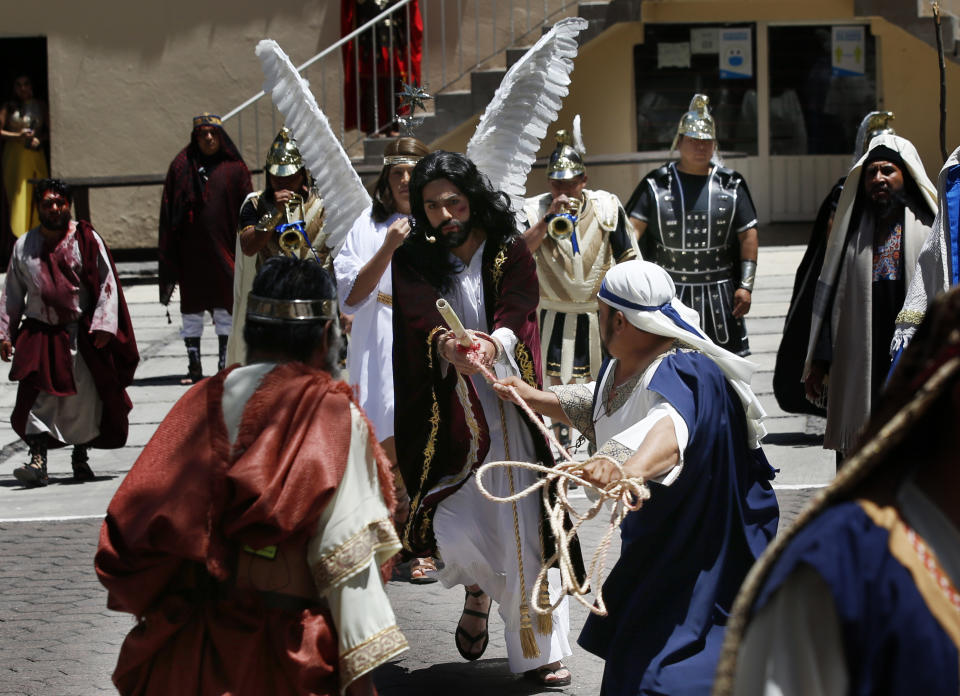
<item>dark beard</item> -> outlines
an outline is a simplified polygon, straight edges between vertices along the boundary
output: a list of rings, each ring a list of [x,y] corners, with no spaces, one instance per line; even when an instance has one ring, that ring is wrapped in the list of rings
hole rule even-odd
[[[902,213],[902,210],[906,207],[907,201],[904,191],[890,191],[886,201],[878,201],[868,195],[868,205],[875,219],[880,220],[889,220]]]
[[[466,242],[470,234],[471,228],[471,221],[461,222],[457,220],[451,220],[443,223],[439,226],[434,228],[433,232],[439,243],[449,249],[454,249]],[[457,229],[448,233],[443,232],[442,228],[450,225],[455,225]]]
[[[68,229],[71,218],[69,212],[67,211],[57,214],[51,214],[40,212],[38,215],[41,225],[48,230],[62,232]]]

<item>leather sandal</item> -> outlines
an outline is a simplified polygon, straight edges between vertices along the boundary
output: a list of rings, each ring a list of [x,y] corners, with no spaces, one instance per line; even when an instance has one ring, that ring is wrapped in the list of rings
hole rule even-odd
[[[544,665],[535,669],[529,670],[524,673],[524,678],[545,687],[559,687],[569,685],[572,681],[572,675],[567,667],[561,663],[559,666],[555,667]],[[557,676],[560,671],[566,671],[566,676]]]
[[[434,560],[430,557],[417,557],[410,560],[410,576],[409,581],[413,584],[428,584],[437,582],[437,578],[435,574],[437,570]]]
[[[480,658],[486,650],[489,640],[488,623],[490,610],[492,606],[492,598],[490,598],[486,611],[481,612],[464,607],[461,614],[485,619],[483,631],[475,635],[469,633],[458,624],[455,633],[455,644],[460,655],[468,661],[474,661]],[[459,640],[461,636],[468,642],[467,648],[471,648],[478,643],[482,643],[478,652],[467,652]],[[470,596],[478,598],[485,594],[482,589],[474,592],[465,589],[465,601]]]

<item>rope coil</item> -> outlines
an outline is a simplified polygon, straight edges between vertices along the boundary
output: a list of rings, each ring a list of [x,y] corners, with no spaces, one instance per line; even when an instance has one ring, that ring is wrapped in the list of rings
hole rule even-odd
[[[550,444],[560,452],[565,461],[550,467],[537,463],[510,461],[487,462],[479,468],[475,476],[478,487],[484,497],[492,502],[513,503],[540,490],[549,526],[555,540],[556,551],[551,557],[544,560],[532,589],[529,605],[538,616],[551,615],[566,595],[570,595],[591,612],[600,616],[607,616],[608,612],[602,596],[602,586],[613,535],[627,514],[640,509],[651,493],[641,477],[627,477],[619,463],[603,455],[591,459],[605,459],[615,466],[620,475],[619,479],[601,488],[584,478],[584,462],[575,461],[515,389],[507,386],[510,395]],[[598,516],[608,500],[613,505],[606,530],[587,567],[584,582],[578,583],[570,548],[582,524]],[[505,467],[526,469],[543,475],[534,484],[519,492],[512,492],[512,471],[510,471],[511,495],[504,497],[492,495],[483,484],[483,475],[492,469]],[[457,349],[463,352],[467,360],[491,383],[498,382],[497,377],[480,359],[475,340],[468,349],[461,335],[453,331],[461,344]],[[569,486],[572,482],[595,493],[598,498],[585,513],[579,513],[569,501]],[[547,581],[547,572],[556,562],[561,572],[562,590],[556,602],[549,603],[549,594],[539,591]],[[567,516],[575,520],[569,530],[564,527]],[[592,603],[588,598],[592,587],[596,587],[595,599]],[[555,489],[556,503],[551,502],[550,488]]]

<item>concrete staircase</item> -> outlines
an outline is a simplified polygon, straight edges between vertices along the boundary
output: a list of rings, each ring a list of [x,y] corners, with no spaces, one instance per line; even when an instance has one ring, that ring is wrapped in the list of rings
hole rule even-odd
[[[470,74],[470,90],[446,91],[434,96],[434,112],[424,115],[424,122],[417,130],[417,138],[428,143],[448,133],[466,121],[480,114],[491,100],[509,67],[522,57],[529,46],[507,48],[504,57],[505,69],[475,70]],[[588,20],[590,26],[579,35],[579,42],[581,46],[600,35],[605,29],[619,21],[639,21],[642,0],[601,0],[579,3],[576,15]],[[364,155],[357,168],[362,174],[371,167],[380,168],[384,149],[390,140],[386,138],[369,138],[364,140]]]

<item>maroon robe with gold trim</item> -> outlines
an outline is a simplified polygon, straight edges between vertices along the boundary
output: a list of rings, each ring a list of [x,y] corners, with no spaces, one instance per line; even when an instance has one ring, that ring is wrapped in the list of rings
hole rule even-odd
[[[480,428],[475,461],[468,461],[473,443],[463,406],[455,393],[458,377],[453,369],[444,374],[435,336],[448,328],[434,305],[442,295],[413,268],[406,257],[411,250],[401,246],[392,260],[394,341],[395,433],[398,463],[412,501],[411,514],[402,539],[406,548],[416,554],[433,555],[437,551],[432,521],[438,503],[456,491],[469,477],[456,486],[440,486],[442,479],[470,467],[474,471],[482,464],[489,450],[489,434],[483,411],[471,379],[466,381],[472,413]],[[540,388],[540,339],[535,315],[539,301],[539,286],[534,259],[521,237],[516,236],[496,246],[488,242],[483,251],[484,302],[490,334],[502,326],[510,329],[518,339],[514,357],[526,382]],[[520,411],[522,419],[531,432],[538,459],[550,466],[554,461],[541,431]],[[545,558],[553,554],[553,538],[544,533]],[[573,555],[579,562],[579,548],[574,548]]]

